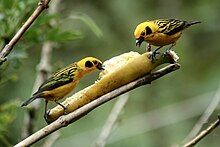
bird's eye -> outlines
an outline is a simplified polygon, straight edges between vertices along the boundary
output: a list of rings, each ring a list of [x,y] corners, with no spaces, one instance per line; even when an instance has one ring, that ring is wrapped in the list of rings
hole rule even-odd
[[[150,27],[148,25],[145,29],[146,31],[146,35],[148,35],[152,33],[152,31]]]
[[[98,63],[95,59],[93,62],[96,66]]]
[[[92,66],[93,68],[93,63],[90,61],[86,61],[85,63],[85,67],[91,68]]]

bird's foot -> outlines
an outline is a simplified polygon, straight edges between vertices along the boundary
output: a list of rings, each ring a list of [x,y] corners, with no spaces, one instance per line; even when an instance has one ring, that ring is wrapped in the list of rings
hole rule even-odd
[[[68,114],[67,109],[67,107],[63,107],[64,111],[64,113],[62,114],[67,115]]]
[[[166,54],[170,53],[171,50],[169,48],[165,50],[164,54]]]
[[[55,101],[57,104],[63,108],[64,112],[63,114],[65,115],[68,114],[67,109],[67,107],[57,101]]]
[[[157,55],[161,53],[156,50],[154,51],[150,54],[149,59],[152,61],[150,62],[154,62],[156,59],[156,55]]]
[[[49,125],[48,120],[48,116],[50,112],[50,109],[48,110],[44,113],[44,118],[45,120]]]
[[[67,109],[67,107],[61,104],[59,105],[63,108],[64,112],[63,114],[66,115],[68,114]]]

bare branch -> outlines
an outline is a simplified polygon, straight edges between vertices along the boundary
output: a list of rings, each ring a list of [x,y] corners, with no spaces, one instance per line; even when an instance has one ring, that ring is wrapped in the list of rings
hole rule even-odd
[[[218,116],[218,119],[206,129],[201,132],[194,138],[190,141],[183,146],[185,147],[191,147],[195,145],[201,140],[217,128],[220,124],[220,116]]]
[[[104,125],[102,130],[95,144],[95,146],[100,147],[104,147],[111,133],[113,128],[115,125],[117,121],[117,119],[120,113],[127,101],[129,97],[129,93],[123,95],[121,95],[115,104],[106,121],[105,125]]]
[[[33,145],[32,144],[40,140],[53,132],[74,122],[82,117],[94,109],[103,104],[120,95],[143,85],[149,84],[153,81],[163,76],[180,68],[180,64],[176,63],[167,66],[157,71],[147,75],[132,82],[112,91],[102,96],[83,106],[71,113],[67,115],[64,115],[58,118],[57,120],[43,128],[37,132],[33,134],[16,145],[14,146],[16,147]]]
[[[218,105],[220,100],[220,85],[216,92],[212,100],[209,105],[205,111],[199,119],[197,123],[196,123],[191,131],[188,135],[184,140],[183,142],[188,142],[188,140],[190,140],[196,136],[199,132],[205,123],[207,123],[208,120],[211,115],[214,111]]]
[[[6,58],[8,55],[12,50],[14,46],[20,39],[27,30],[36,19],[41,13],[41,12],[47,8],[48,8],[48,5],[51,0],[40,0],[40,3],[39,1],[38,5],[35,10],[25,23],[23,25],[14,36],[6,46],[5,44],[5,46],[0,53],[0,65],[2,65],[6,60]]]

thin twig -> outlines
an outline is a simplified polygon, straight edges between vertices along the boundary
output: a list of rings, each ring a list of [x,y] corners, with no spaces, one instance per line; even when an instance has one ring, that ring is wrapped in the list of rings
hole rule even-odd
[[[39,1],[38,5],[35,10],[25,23],[23,25],[14,36],[6,46],[5,44],[5,46],[0,53],[0,65],[2,65],[6,60],[6,58],[8,55],[12,50],[14,46],[20,39],[27,30],[36,19],[41,13],[41,12],[47,8],[48,8],[48,5],[51,0],[40,0],[40,3]]]
[[[208,120],[211,115],[214,111],[218,105],[220,101],[220,84],[219,87],[216,92],[212,100],[209,105],[205,111],[199,119],[197,123],[196,123],[191,131],[184,140],[183,142],[188,142],[188,140],[190,140],[196,136],[199,132],[205,123],[207,123]]]
[[[129,97],[129,93],[127,93],[125,94],[120,96],[119,99],[118,99],[110,113],[110,114],[107,119],[104,126],[103,127],[103,128],[95,144],[95,146],[100,147],[104,147],[112,131],[112,130],[116,123],[119,115],[127,101]]]
[[[218,119],[206,129],[201,132],[194,138],[190,141],[183,146],[185,147],[191,147],[195,145],[201,140],[217,128],[220,124],[220,118],[218,115]]]
[[[163,76],[176,70],[180,68],[180,64],[176,63],[167,66],[157,71],[147,75],[132,82],[112,91],[87,104],[67,115],[64,115],[58,118],[57,120],[43,128],[37,132],[33,134],[16,145],[15,146],[17,147],[24,146],[28,146],[38,141],[57,130],[63,127],[65,127],[79,119],[84,116],[91,111],[101,105],[124,93],[132,90],[143,85],[149,84],[153,81]]]

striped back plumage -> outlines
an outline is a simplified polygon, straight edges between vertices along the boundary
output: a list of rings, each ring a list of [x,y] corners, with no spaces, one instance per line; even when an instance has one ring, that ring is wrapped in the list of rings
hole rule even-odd
[[[163,33],[168,35],[172,35],[185,29],[192,25],[199,23],[202,23],[199,21],[195,21],[189,22],[176,19],[157,19],[159,20],[155,20],[154,22],[158,27],[158,31],[159,33]]]

